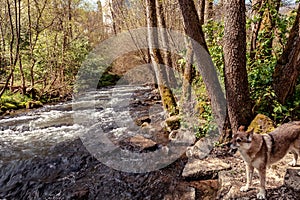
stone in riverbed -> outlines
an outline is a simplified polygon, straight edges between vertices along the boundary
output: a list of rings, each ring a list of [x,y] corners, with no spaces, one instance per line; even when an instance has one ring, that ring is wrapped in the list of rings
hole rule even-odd
[[[142,117],[141,117],[135,120],[135,123],[137,126],[141,126],[145,123],[149,123],[150,125],[151,121],[152,120],[148,117],[150,116],[144,116]]]
[[[230,169],[231,168],[230,164],[228,164],[217,158],[208,158],[203,160],[193,159],[189,159],[189,160],[184,169],[182,173],[182,176],[186,178],[199,179],[212,179],[217,177],[218,176],[218,172]]]
[[[134,149],[138,149],[139,151],[155,149],[157,148],[157,143],[140,135],[137,135],[129,139],[130,144]]]
[[[180,128],[180,117],[178,116],[172,116],[168,118],[165,120],[165,122],[167,126],[170,130],[176,130]]]
[[[30,109],[43,107],[43,104],[39,101],[28,101],[26,104],[26,109]]]

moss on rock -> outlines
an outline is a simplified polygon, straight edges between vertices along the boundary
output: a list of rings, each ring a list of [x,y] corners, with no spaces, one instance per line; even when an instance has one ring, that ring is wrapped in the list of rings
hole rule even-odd
[[[7,102],[3,104],[4,111],[5,110],[14,110],[18,108],[17,105],[10,103]]]
[[[29,101],[27,102],[26,103],[26,108],[29,109],[42,107],[44,105],[39,101]]]
[[[168,127],[172,130],[176,130],[180,128],[180,122],[181,118],[178,116],[172,116],[168,118],[165,120],[165,121]]]
[[[249,124],[248,130],[254,129],[254,132],[257,133],[268,133],[272,131],[276,128],[273,121],[268,117],[262,114],[258,114],[253,120],[250,125]]]
[[[160,86],[159,88],[162,98],[162,102],[164,107],[170,115],[170,116],[175,115],[177,115],[179,112],[177,106],[176,101],[171,90],[167,87],[163,86]]]

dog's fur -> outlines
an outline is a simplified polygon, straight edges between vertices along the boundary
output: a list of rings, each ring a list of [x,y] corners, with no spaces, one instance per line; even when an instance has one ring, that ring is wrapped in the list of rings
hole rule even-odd
[[[257,134],[253,133],[253,130],[249,131],[245,131],[244,127],[240,127],[236,134],[234,134],[231,143],[231,147],[238,149],[246,165],[246,175],[247,181],[245,186],[241,188],[241,191],[248,191],[251,184],[253,173],[254,168],[258,170],[260,179],[260,187],[259,192],[257,195],[257,199],[262,199],[266,198],[265,182],[266,180],[266,168],[270,165],[280,160],[289,152],[293,153],[294,157],[293,161],[288,164],[296,166],[298,157],[300,156],[300,121],[285,124],[276,129],[268,134]]]

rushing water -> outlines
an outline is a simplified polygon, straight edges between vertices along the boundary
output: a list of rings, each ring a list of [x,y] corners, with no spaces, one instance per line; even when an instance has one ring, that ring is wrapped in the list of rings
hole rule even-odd
[[[184,162],[180,161],[173,163],[172,167],[148,173],[136,174],[117,171],[104,165],[96,159],[87,151],[79,137],[88,127],[100,124],[102,131],[109,135],[111,140],[117,142],[123,139],[126,132],[126,137],[136,134],[137,127],[129,125],[135,117],[149,115],[149,103],[144,103],[154,99],[151,87],[141,86],[118,86],[118,87],[88,92],[78,97],[76,101],[44,106],[43,108],[10,117],[0,118],[0,198],[9,199],[142,199],[162,199],[167,193],[172,193],[179,180],[179,174]],[[162,110],[159,104],[154,104],[151,112],[160,114]],[[130,109],[135,111],[130,113]]]
[[[131,97],[132,93],[137,90],[142,91],[149,91],[149,88],[145,87],[136,87],[132,88],[123,86],[117,88],[98,91],[88,92],[81,96],[79,101],[63,103],[56,105],[45,106],[44,108],[22,114],[17,116],[0,119],[1,128],[0,129],[0,148],[1,162],[5,162],[15,160],[21,160],[36,156],[47,155],[48,149],[63,141],[70,140],[77,138],[85,127],[82,124],[86,125],[88,120],[90,124],[96,123],[92,120],[96,120],[101,123],[101,126],[112,131],[115,127],[114,123],[117,117],[121,117],[124,111],[111,108],[114,104],[118,105]],[[114,132],[118,135],[118,131],[125,127],[118,127]]]

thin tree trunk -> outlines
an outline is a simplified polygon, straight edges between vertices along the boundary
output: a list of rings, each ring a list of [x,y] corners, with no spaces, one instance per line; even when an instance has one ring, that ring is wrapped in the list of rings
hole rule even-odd
[[[247,73],[246,68],[246,32],[245,1],[241,0],[225,0],[225,10],[226,10],[224,18],[225,22],[223,45],[224,52],[225,70],[225,84],[227,101],[229,120],[234,134],[241,125],[248,126],[252,120],[251,107],[251,103],[248,85]]]
[[[19,63],[19,67],[21,78],[21,91],[23,95],[26,93],[26,83],[23,67],[22,62],[22,58],[20,54],[20,53],[16,56],[18,56]],[[16,25],[17,36],[19,41],[18,42],[19,45],[20,43],[21,36],[20,38],[21,32],[21,0],[18,0],[18,6],[16,10],[18,11],[17,13],[18,17],[17,15],[18,23]]]
[[[20,38],[15,39],[15,32],[13,18],[11,10],[11,4],[9,0],[6,1],[7,6],[9,21],[11,34],[10,43],[10,72],[5,82],[4,86],[0,92],[0,97],[3,95],[9,84],[10,82],[11,84],[11,88],[12,88],[14,72],[18,60],[19,50],[19,46]],[[15,25],[18,24],[17,7],[17,0],[14,0],[15,16]],[[14,48],[16,48],[15,53],[14,55]]]
[[[197,64],[198,69],[202,76],[207,91],[210,98],[212,110],[215,120],[218,126],[219,131],[220,135],[222,133],[223,125],[225,119],[226,113],[226,102],[217,74],[216,70],[211,60],[207,60],[208,56],[210,58],[207,46],[205,41],[204,36],[197,13],[195,6],[193,1],[178,0],[182,13],[184,21],[184,26],[186,34],[193,39],[192,41],[192,45],[195,56],[195,60]],[[199,45],[204,48],[203,49],[199,48]]]
[[[184,108],[185,101],[186,102],[190,102],[191,100],[191,89],[193,74],[192,76],[193,71],[192,67],[193,63],[193,54],[192,44],[190,40],[188,39],[186,39],[187,52],[186,53],[186,63],[184,68],[183,79],[182,92],[182,96],[181,101]]]
[[[205,0],[205,8],[204,19],[204,23],[206,23],[213,18],[213,0]]]
[[[158,64],[163,63],[163,60],[159,50],[157,49],[152,48],[158,45],[158,34],[156,30],[151,27],[157,27],[157,23],[156,6],[155,1],[150,0],[146,0],[147,23],[147,24],[148,30],[148,36],[149,48],[151,60],[156,76],[158,86],[162,100],[163,105],[166,111],[171,115],[178,114],[178,112],[176,102],[171,90],[168,86],[167,81],[166,72],[164,68]]]
[[[273,37],[273,33],[276,25],[276,21],[275,16],[277,16],[279,12],[280,4],[281,0],[254,0],[252,4],[252,29],[250,49],[250,58],[253,62],[254,59],[263,59],[272,55]],[[258,41],[258,36],[260,32],[263,34],[261,38],[263,38],[263,41]]]
[[[276,95],[279,101],[284,104],[287,98],[293,95],[297,82],[300,72],[300,5],[298,8],[297,15],[294,24],[292,28],[286,45],[284,49],[283,53],[278,61],[274,71],[273,78],[273,86]]]
[[[163,6],[160,0],[156,0],[156,4],[157,16],[158,27],[161,28],[162,31],[160,32],[162,40],[162,44],[165,49],[169,49],[169,45],[168,34],[167,32],[165,18],[163,10]],[[176,88],[177,86],[176,78],[175,77],[171,54],[171,53],[167,51],[164,51],[160,53],[163,55],[164,64],[166,65],[166,69],[168,86],[173,87],[171,88]]]
[[[123,22],[121,12],[122,12],[121,8],[122,9],[124,2],[124,0],[110,0],[110,9],[112,17],[113,29],[115,34],[120,33],[122,29]]]
[[[252,2],[251,19],[252,17],[251,29],[251,33],[250,52],[250,59],[253,60],[254,60],[256,54],[256,50],[257,40],[258,35],[261,25],[263,14],[264,12],[262,8],[263,4],[263,0],[253,0]]]
[[[207,1],[203,0],[198,0],[198,5],[199,3],[198,8],[198,12],[200,24],[202,25],[204,24],[205,12],[205,2]]]

